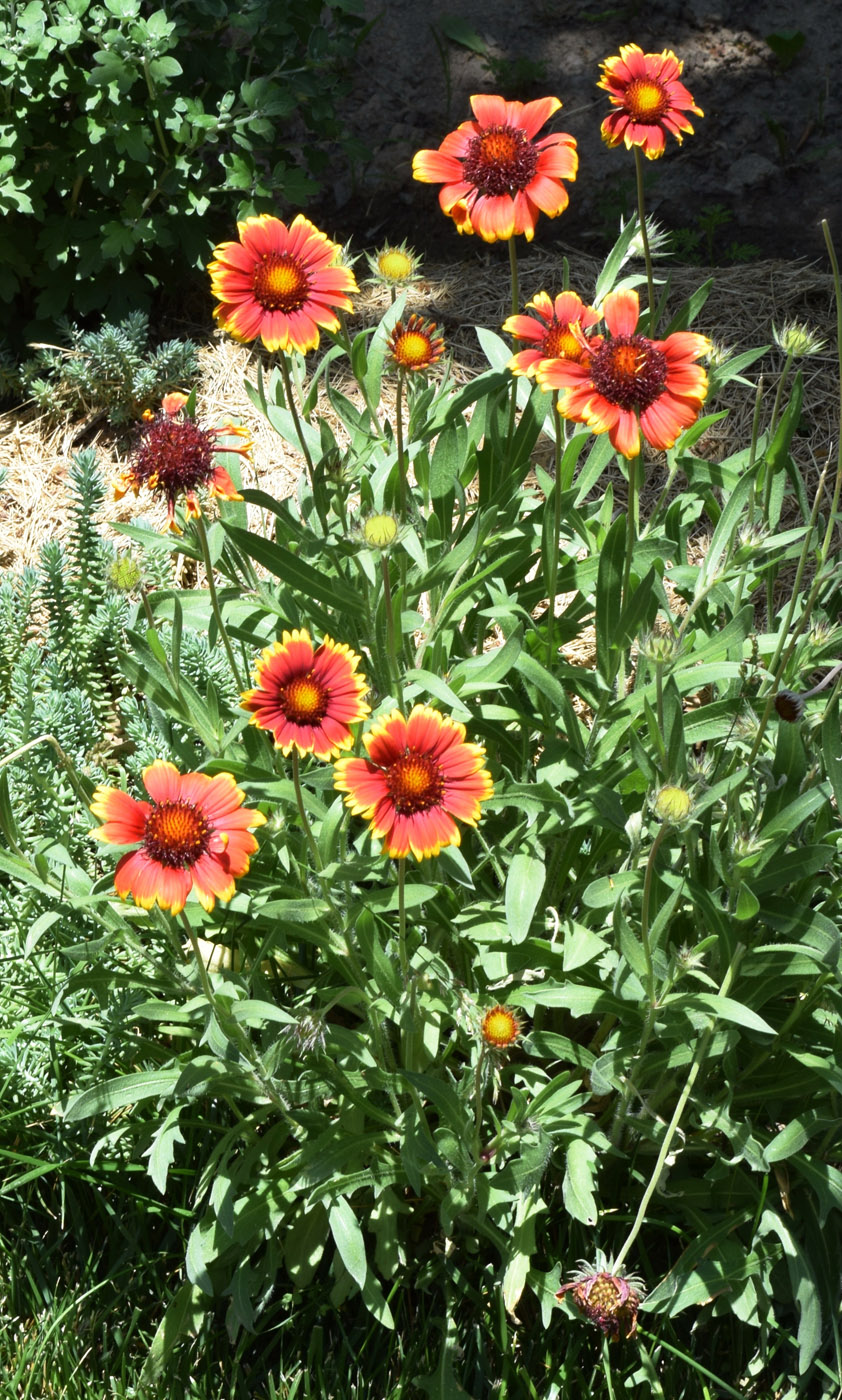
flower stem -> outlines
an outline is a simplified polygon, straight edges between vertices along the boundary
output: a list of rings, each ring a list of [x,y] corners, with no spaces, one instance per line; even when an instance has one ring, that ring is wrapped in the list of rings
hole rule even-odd
[[[381,553],[381,571],[383,583],[384,603],[387,634],[387,642],[390,676],[400,708],[403,709],[403,697],[400,660],[397,648],[397,631],[388,560],[385,553]]]
[[[612,1260],[611,1273],[616,1273],[630,1250],[642,1226],[648,1206],[660,1180],[661,1174],[680,1123],[681,1118],[703,1063],[716,1026],[715,1016],[698,1041],[684,1087],[676,1103],[671,1120],[668,1125],[649,1181],[639,1204],[635,1219],[618,1254]],[[734,980],[745,950],[744,945],[738,943],[717,995],[726,996]]]
[[[511,285],[511,315],[517,315],[519,308],[519,281],[517,251],[514,236],[507,240],[509,256]],[[507,436],[507,456],[514,434],[517,407],[518,377],[512,375],[512,380],[509,417]],[[517,345],[516,337],[512,337],[512,344]]]
[[[239,667],[223,617],[215,581],[215,571],[211,560],[208,540],[203,518],[200,514],[195,520],[196,530],[200,542],[213,614],[222,640],[237,689],[242,690],[244,686]]]
[[[548,658],[551,666],[554,659],[554,635],[556,592],[558,572],[559,540],[561,524],[561,502],[562,488],[561,475],[562,441],[561,418],[558,412],[559,393],[556,389],[553,396],[553,421],[556,433],[554,459],[555,466],[553,496],[553,533],[547,566],[547,581],[549,601],[547,631]]]
[[[299,815],[303,826],[316,871],[320,873],[324,866],[311,827],[304,802],[300,778],[300,763],[298,751],[293,747],[292,754],[292,764],[293,782]]]
[[[396,401],[395,422],[398,474],[399,511],[402,521],[406,516],[407,466],[405,452],[403,429],[403,415],[402,408],[405,377],[401,370],[398,374]]]
[[[406,939],[405,873],[405,858],[398,858],[398,891],[399,913],[399,956],[401,972],[405,987],[409,981],[409,967]]]
[[[643,155],[640,147],[634,146],[638,215],[641,240],[646,268],[649,303],[649,322],[648,333],[650,337],[655,336],[656,310],[653,269],[646,224],[643,167]]]
[[[629,490],[627,516],[627,535],[622,587],[622,605],[624,609],[629,602],[632,559],[638,536],[639,492],[638,467],[641,462],[641,453],[629,460]]]

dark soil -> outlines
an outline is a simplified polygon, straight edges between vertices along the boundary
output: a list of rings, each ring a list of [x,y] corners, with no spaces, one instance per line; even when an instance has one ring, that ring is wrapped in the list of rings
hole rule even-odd
[[[410,162],[416,149],[438,146],[445,134],[470,116],[469,95],[487,90],[523,100],[554,93],[564,104],[549,129],[569,131],[577,140],[581,162],[567,211],[556,220],[540,219],[535,238],[547,247],[557,244],[600,255],[614,242],[621,218],[635,209],[634,160],[624,148],[609,150],[600,139],[600,123],[610,108],[605,94],[595,86],[602,61],[632,41],[647,51],[673,50],[684,62],[684,80],[705,114],[681,146],[670,139],[664,158],[646,163],[648,210],[679,237],[676,252],[686,261],[728,264],[760,258],[826,257],[820,222],[825,217],[838,244],[842,242],[842,105],[838,75],[842,61],[842,7],[833,0],[758,0],[668,0],[589,7],[570,0],[460,0],[428,6],[420,0],[366,0],[369,17],[376,20],[356,55],[354,91],[341,108],[344,128],[367,145],[372,154],[355,169],[335,164],[318,207],[307,212],[336,237],[368,247],[405,237],[429,257],[457,261],[483,250],[478,238],[462,239],[438,208],[436,187],[413,181]],[[444,14],[465,22],[488,46],[487,58],[439,37]]]

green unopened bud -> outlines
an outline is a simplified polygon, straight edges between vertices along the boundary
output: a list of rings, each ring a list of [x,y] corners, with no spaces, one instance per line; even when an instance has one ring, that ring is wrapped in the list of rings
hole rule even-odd
[[[140,563],[128,552],[117,556],[110,565],[108,577],[111,585],[116,591],[128,593],[139,586],[143,573]]]
[[[793,320],[786,320],[780,329],[772,327],[773,338],[777,346],[785,355],[797,358],[820,354],[826,345],[826,341],[822,339],[804,323]]]
[[[660,789],[653,804],[655,815],[662,821],[675,825],[679,824],[687,819],[692,809],[692,800],[688,792],[680,787],[668,785]]]
[[[363,535],[367,545],[371,548],[387,551],[395,541],[398,531],[398,521],[393,515],[386,513],[369,516],[363,524]]]

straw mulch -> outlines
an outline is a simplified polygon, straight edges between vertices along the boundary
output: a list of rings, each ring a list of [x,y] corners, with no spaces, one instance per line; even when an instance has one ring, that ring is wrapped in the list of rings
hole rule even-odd
[[[715,287],[694,327],[734,353],[771,342],[771,327],[792,317],[805,322],[828,343],[824,353],[801,362],[805,382],[803,422],[793,452],[809,483],[815,482],[839,435],[839,385],[835,347],[835,317],[831,276],[815,265],[772,261],[712,271],[696,267],[671,266],[670,312],[710,274]],[[73,455],[82,446],[96,446],[106,478],[116,476],[128,450],[101,428],[91,435],[85,423],[51,423],[25,407],[0,415],[0,564],[14,570],[36,561],[43,541],[66,534],[66,474]],[[471,262],[425,266],[425,280],[411,292],[408,308],[433,318],[443,327],[456,381],[465,381],[485,365],[473,327],[499,328],[509,311],[508,258],[501,247],[482,247]],[[254,442],[253,469],[246,469],[245,480],[280,498],[291,494],[303,464],[298,453],[284,443],[254,408],[244,390],[244,379],[255,379],[257,351],[214,332],[202,350],[198,401],[201,419],[214,424],[231,415],[248,426]],[[746,386],[731,384],[716,407],[730,406],[730,416],[707,435],[700,450],[717,461],[749,442],[755,394]],[[521,303],[543,288],[553,295],[562,285],[562,253],[535,250],[520,258]],[[157,527],[164,525],[165,509],[130,495],[107,508],[104,518],[115,525],[141,516]],[[375,321],[388,304],[388,291],[366,286],[357,300],[351,331]],[[600,269],[597,260],[572,250],[568,252],[571,284],[585,296]],[[783,358],[775,348],[747,373],[753,379],[763,369],[770,401]],[[656,458],[648,475],[653,493],[661,489],[661,465]],[[341,438],[341,428],[328,404],[322,410]],[[346,392],[353,391],[338,368],[333,381]],[[382,412],[392,411],[388,387]],[[622,500],[622,480],[617,473],[618,505]],[[547,456],[539,444],[538,458]]]

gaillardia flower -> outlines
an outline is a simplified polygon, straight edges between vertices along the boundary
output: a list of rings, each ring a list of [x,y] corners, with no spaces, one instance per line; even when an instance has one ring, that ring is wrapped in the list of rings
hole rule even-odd
[[[597,1271],[583,1263],[582,1268],[576,1271],[572,1280],[561,1287],[554,1296],[559,1299],[569,1292],[578,1310],[599,1328],[610,1341],[632,1338],[637,1330],[637,1314],[643,1291],[642,1282],[634,1275],[618,1275],[605,1270]]]
[[[615,109],[602,121],[601,136],[610,148],[623,142],[627,148],[640,147],[648,159],[659,158],[664,153],[666,132],[672,133],[681,144],[684,133],[693,133],[693,128],[686,115],[688,111],[700,116],[704,115],[685,86],[679,80],[684,65],[671,50],[657,54],[644,54],[638,45],[621,46],[619,55],[608,59],[601,65],[603,72],[597,85],[606,90]]]
[[[239,448],[228,444],[221,449],[219,439],[230,436],[248,439],[247,429],[228,423],[209,429],[183,413],[183,406],[187,401],[185,395],[174,393],[165,396],[160,412],[149,417],[140,431],[140,436],[129,466],[113,484],[114,498],[119,500],[130,490],[137,496],[142,486],[164,497],[167,503],[169,530],[180,533],[174,514],[177,497],[184,493],[186,518],[198,517],[201,513],[196,493],[199,488],[209,489],[210,495],[229,500],[242,500],[241,496],[228,472],[216,462],[216,454],[222,450],[248,456],[252,443],[247,440]]]
[[[305,353],[319,346],[319,327],[334,331],[340,326],[335,309],[352,310],[349,294],[357,290],[354,273],[341,262],[342,251],[301,214],[289,226],[271,215],[259,215],[238,223],[239,242],[226,242],[216,247],[210,266],[212,293],[220,302],[213,312],[221,327],[238,340],[248,342],[260,338],[268,350]]]
[[[502,329],[526,344],[527,348],[515,354],[507,365],[513,374],[533,376],[540,361],[567,358],[579,361],[586,352],[580,335],[575,334],[570,327],[576,326],[582,334],[599,320],[599,315],[593,307],[585,305],[577,294],[571,291],[562,292],[553,300],[542,290],[526,305],[535,315],[513,315],[504,323]]]
[[[460,844],[460,832],[454,818],[475,827],[481,815],[480,803],[494,794],[482,747],[465,741],[465,727],[421,703],[413,708],[407,720],[397,709],[363,736],[368,758],[342,757],[335,765],[335,788],[346,794],[345,801],[351,811],[369,821],[372,834],[382,842],[384,853],[397,859],[411,852],[419,860],[437,855],[444,846]]]
[[[216,899],[228,902],[235,892],[235,880],[245,874],[258,843],[249,830],[264,823],[263,813],[242,806],[246,794],[237,787],[232,774],[179,773],[173,765],[160,759],[144,770],[143,781],[152,802],[137,800],[121,790],[102,786],[95,791],[91,810],[104,824],[91,833],[97,839],[121,845],[138,843],[138,849],[122,856],[115,869],[114,885],[121,900],[131,895],[135,903],[148,909],[156,903],[178,915],[192,889],[205,909],[212,910]]]
[[[366,677],[356,671],[360,658],[346,645],[336,643],[326,636],[320,646],[314,646],[308,631],[295,629],[262,651],[254,672],[255,688],[241,695],[241,706],[251,712],[251,723],[273,734],[275,745],[287,756],[294,749],[301,755],[312,753],[319,759],[329,759],[353,745],[354,737],[349,725],[367,718],[370,708],[363,698],[368,688]]]
[[[435,323],[424,320],[420,315],[411,314],[405,323],[399,320],[389,336],[387,346],[388,354],[395,369],[405,372],[416,372],[428,369],[440,359],[444,350],[444,342]]]
[[[505,1050],[511,1048],[520,1037],[523,1027],[523,1020],[518,1012],[502,1004],[498,1004],[485,1012],[482,1018],[480,1028],[482,1038],[485,1044],[495,1050]]]
[[[518,233],[532,240],[539,212],[555,217],[566,208],[570,198],[562,181],[576,179],[578,160],[575,139],[566,133],[555,133],[535,141],[537,133],[562,105],[557,98],[548,97],[524,104],[486,93],[470,97],[475,120],[465,122],[445,137],[438,150],[421,150],[413,158],[413,175],[418,181],[444,184],[438,198],[443,212],[452,218],[459,233],[477,233],[486,241],[506,240]]]
[[[652,340],[637,332],[639,303],[637,291],[622,288],[607,295],[601,309],[609,335],[581,341],[585,352],[579,361],[564,359],[540,362],[535,375],[541,386],[562,391],[558,410],[567,418],[586,423],[596,433],[608,432],[614,448],[627,458],[638,455],[641,433],[653,447],[663,450],[672,446],[681,431],[696,420],[709,386],[705,369],[695,362],[710,351],[710,342],[702,335],[685,331],[672,333],[663,340]]]

